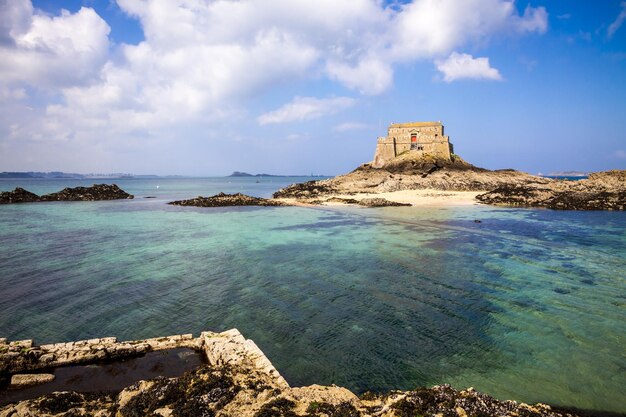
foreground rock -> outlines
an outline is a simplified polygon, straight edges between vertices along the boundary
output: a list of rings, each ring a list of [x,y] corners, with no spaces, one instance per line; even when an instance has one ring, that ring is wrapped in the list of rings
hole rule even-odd
[[[59,192],[45,195],[41,197],[41,201],[97,201],[104,200],[127,199],[132,199],[134,196],[125,192],[115,184],[95,184],[89,187],[84,187],[66,188]]]
[[[93,201],[123,199],[131,199],[135,197],[127,193],[114,184],[95,184],[89,187],[84,187],[66,188],[59,192],[40,196],[19,187],[10,192],[4,192],[0,193],[0,204],[23,203],[49,201]]]
[[[588,179],[573,181],[560,180],[551,182],[547,184],[514,184],[501,186],[487,193],[478,195],[477,200],[487,204],[530,207],[537,207],[561,210],[626,210],[626,171],[608,171],[591,174]]]
[[[24,189],[17,186],[13,191],[5,192],[0,193],[0,204],[23,203],[41,201],[39,196]]]
[[[218,207],[241,206],[284,206],[289,204],[278,201],[250,196],[239,193],[233,194],[226,194],[222,192],[216,195],[209,197],[204,197],[200,196],[192,199],[169,202],[170,205],[202,207]]]
[[[236,329],[221,333],[204,332],[194,340],[194,345],[206,355],[209,364],[177,378],[161,378],[135,383],[117,394],[59,392],[0,408],[0,417],[53,416],[89,416],[112,417],[165,416],[221,416],[264,417],[277,416],[292,417],[301,416],[338,417],[383,416],[387,417],[422,416],[466,417],[471,416],[562,417],[574,415],[540,404],[534,406],[508,401],[500,401],[470,389],[459,391],[446,385],[403,392],[395,391],[384,394],[364,394],[359,398],[347,389],[335,386],[290,387],[252,340],[246,340]]]
[[[100,338],[65,343],[45,344],[37,347],[32,340],[24,340],[8,342],[4,339],[0,339],[0,379],[20,373],[29,372],[69,365],[85,364],[97,361],[121,359],[141,355],[147,352],[185,347],[194,349],[198,348],[199,340],[193,338],[191,334],[164,337],[126,342],[118,342],[115,337]]]

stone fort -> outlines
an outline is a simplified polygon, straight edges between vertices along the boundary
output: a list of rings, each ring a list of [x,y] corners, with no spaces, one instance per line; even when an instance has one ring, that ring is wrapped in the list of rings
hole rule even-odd
[[[449,141],[449,137],[444,135],[444,127],[441,122],[412,122],[408,123],[393,123],[389,126],[387,137],[378,137],[376,150],[372,167],[379,168],[392,159],[401,154],[408,151],[427,156],[431,156],[437,159],[451,161],[451,156],[453,152],[453,146]]]

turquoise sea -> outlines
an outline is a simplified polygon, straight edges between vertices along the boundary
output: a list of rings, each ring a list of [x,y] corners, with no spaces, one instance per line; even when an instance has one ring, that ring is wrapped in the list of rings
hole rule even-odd
[[[113,181],[137,197],[133,200],[97,202],[45,203],[0,206],[0,338],[34,338],[37,344],[105,336],[132,339],[206,330],[219,331],[235,327],[255,341],[292,385],[335,383],[357,391],[403,389],[447,383],[459,388],[471,386],[499,398],[626,413],[626,212],[572,212],[480,206],[437,208],[301,208],[297,207],[205,209],[167,206],[166,201],[225,192],[239,192],[266,197],[279,188],[304,178],[217,178],[122,180]],[[67,186],[90,185],[95,181],[61,180],[0,180],[1,191],[20,186],[37,193],[57,191]]]

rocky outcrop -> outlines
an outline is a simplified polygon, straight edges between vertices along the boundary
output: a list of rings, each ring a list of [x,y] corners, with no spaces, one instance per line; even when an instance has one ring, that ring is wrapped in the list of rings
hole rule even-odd
[[[131,199],[135,197],[127,193],[114,184],[95,184],[89,187],[84,187],[66,188],[59,192],[40,196],[19,187],[10,192],[4,192],[0,193],[0,204],[21,203],[48,201],[93,201],[123,199]]]
[[[84,187],[66,188],[59,192],[45,195],[41,197],[41,201],[96,201],[105,200],[128,199],[134,198],[134,196],[125,192],[115,184],[95,184],[89,187]]]
[[[291,417],[348,417],[371,416],[383,417],[428,416],[465,417],[471,416],[572,417],[574,415],[542,404],[530,405],[509,401],[500,401],[471,389],[458,391],[446,385],[403,392],[395,391],[383,394],[367,393],[359,397],[343,387],[331,386],[290,387],[254,342],[246,339],[235,329],[223,333],[203,332],[199,338],[195,338],[195,348],[204,351],[209,364],[177,378],[162,378],[134,383],[117,394],[60,392],[0,407],[0,417],[61,416],[137,417],[142,416],[219,416],[264,417],[278,416]]]
[[[274,193],[274,198],[296,198],[304,201],[342,194],[352,195],[362,193],[377,193],[407,190],[417,190],[428,189],[458,191],[489,191],[501,186],[515,184],[549,184],[552,180],[512,170],[491,171],[473,166],[455,155],[451,161],[447,161],[424,157],[418,157],[413,153],[407,152],[390,161],[381,168],[375,168],[370,164],[365,164],[350,173],[330,179],[291,185]]]
[[[302,183],[293,184],[283,189],[279,190],[273,194],[273,198],[285,198],[308,199],[316,198],[322,196],[334,194],[338,194],[339,190],[333,187],[332,179],[327,180],[313,181],[309,181]]]
[[[478,191],[483,193],[476,197],[478,201],[487,204],[529,207],[539,207],[564,210],[623,210],[626,205],[626,171],[612,171],[593,173],[585,180],[559,180],[536,176],[509,169],[492,171],[474,166],[454,154],[451,161],[440,160],[408,151],[389,161],[380,168],[375,168],[370,164],[364,164],[350,173],[330,179],[291,185],[274,193],[274,198],[294,198],[304,203],[319,204],[338,201],[342,195],[373,194],[406,190]],[[354,198],[355,201],[363,203],[365,199]],[[347,198],[343,198],[344,202],[349,203]]]
[[[390,201],[384,198],[364,198],[357,202],[359,205],[367,207],[387,207],[408,206],[412,205],[409,203],[402,203]]]
[[[23,203],[41,201],[39,196],[24,189],[17,186],[13,191],[5,192],[0,193],[0,204]]]
[[[487,193],[481,194],[476,197],[480,202],[488,204],[514,206],[546,208],[560,210],[626,210],[626,171],[607,171],[591,174],[588,179],[572,181],[562,180],[553,181],[545,185],[535,184],[521,184],[503,185]]]
[[[269,199],[248,196],[240,193],[232,194],[226,194],[222,192],[216,195],[209,197],[204,197],[200,196],[192,199],[169,202],[170,206],[171,205],[202,207],[218,207],[241,206],[283,206],[287,205],[286,203]]]

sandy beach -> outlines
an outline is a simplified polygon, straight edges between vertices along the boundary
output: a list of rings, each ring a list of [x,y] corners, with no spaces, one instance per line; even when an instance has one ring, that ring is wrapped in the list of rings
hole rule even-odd
[[[446,191],[430,189],[423,189],[419,190],[406,190],[390,192],[372,193],[342,194],[336,194],[324,197],[324,200],[333,198],[361,200],[365,198],[383,198],[390,201],[401,203],[407,203],[413,206],[463,206],[479,204],[475,198],[482,191]],[[281,198],[276,200],[292,205],[305,206],[311,205],[299,199],[291,198]],[[336,201],[323,202],[322,205],[331,206],[345,204],[335,200]]]

